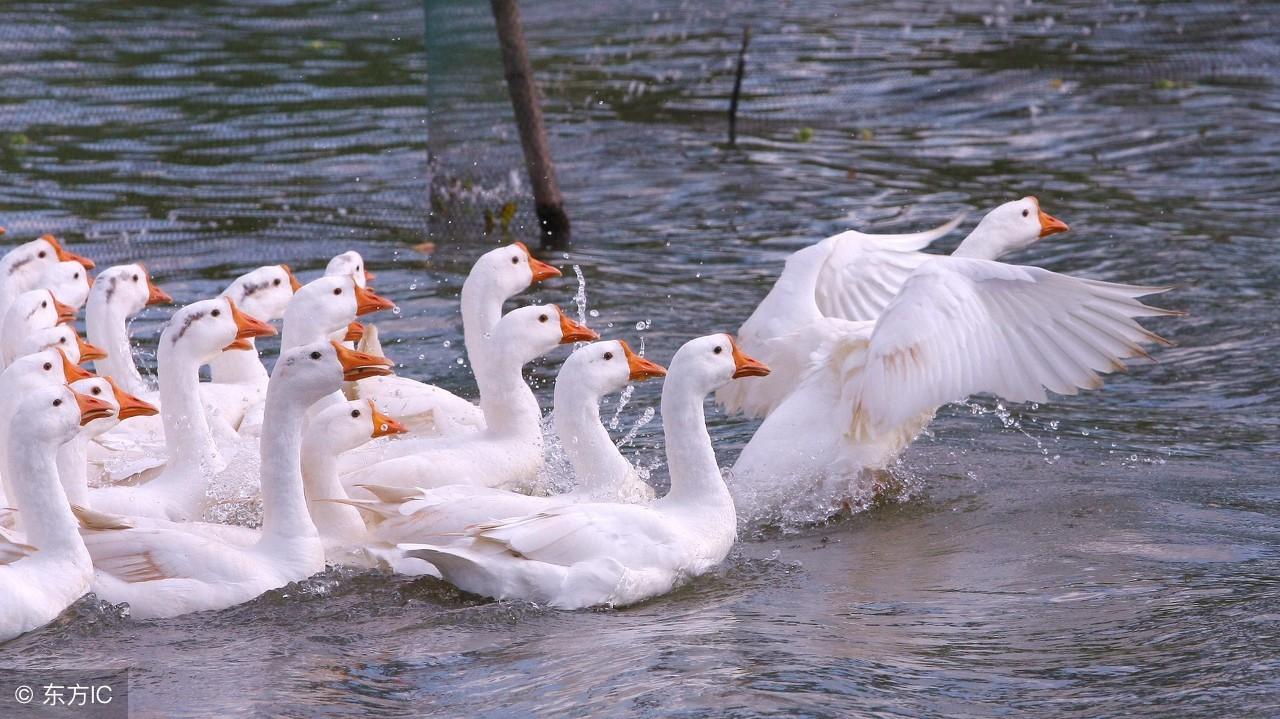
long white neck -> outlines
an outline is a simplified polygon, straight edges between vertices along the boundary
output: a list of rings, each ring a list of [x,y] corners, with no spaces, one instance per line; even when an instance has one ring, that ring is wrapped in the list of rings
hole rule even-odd
[[[249,338],[250,350],[231,350],[222,352],[210,362],[211,380],[215,383],[240,384],[259,386],[265,386],[269,380],[269,375],[262,361],[254,338]]]
[[[273,387],[269,387],[265,405],[261,444],[261,486],[263,509],[263,538],[290,539],[319,536],[308,510],[301,468],[301,451],[304,416],[310,403],[295,396],[287,384],[278,383]]]
[[[952,253],[952,256],[988,260],[995,260],[1012,250],[1003,234],[994,228],[992,223],[984,218],[962,241]]]
[[[59,480],[55,458],[57,447],[49,442],[13,441],[5,469],[6,475],[11,477],[12,498],[24,519],[24,525],[27,533],[26,542],[42,551],[70,552],[83,555],[87,562],[88,556],[78,531],[78,524],[70,508],[67,497]]]
[[[461,309],[464,333],[464,343],[481,398],[491,390],[493,375],[491,356],[492,333],[502,314],[502,306],[507,298],[501,296],[492,278],[472,273],[464,282],[461,294]]]
[[[726,503],[732,508],[732,499],[722,478],[705,422],[704,403],[706,392],[694,386],[674,366],[664,383],[661,401],[661,410],[671,486],[670,491],[659,501],[665,506],[677,505],[711,508]]]
[[[82,429],[68,442],[58,448],[56,462],[58,474],[65,494],[70,503],[84,507],[91,507],[87,479],[87,447],[90,435]]]
[[[633,467],[620,453],[601,421],[599,410],[599,395],[581,385],[557,381],[554,393],[554,409],[552,415],[557,435],[574,472],[577,491],[591,493],[615,488],[633,473]]]
[[[113,379],[128,393],[138,395],[149,391],[134,362],[127,326],[128,315],[124,309],[115,307],[99,298],[98,293],[92,293],[86,308],[86,329],[89,342],[102,348],[107,352],[107,358],[93,361],[96,373]]]
[[[161,336],[158,354],[160,394],[164,434],[168,458],[166,471],[152,483],[162,481],[165,476],[178,477],[207,476],[220,470],[226,464],[218,451],[199,394],[199,374],[200,360],[172,342],[167,332]]]
[[[306,501],[312,518],[321,536],[327,539],[355,540],[365,532],[365,525],[356,507],[319,500],[340,499],[350,499],[340,480],[337,467],[337,455],[329,444],[326,436],[313,428],[304,438],[302,446],[302,475]]]
[[[540,438],[541,410],[536,398],[523,377],[523,367],[517,352],[507,352],[495,358],[490,367],[491,390],[482,390],[480,405],[488,431],[502,435],[536,435]]]

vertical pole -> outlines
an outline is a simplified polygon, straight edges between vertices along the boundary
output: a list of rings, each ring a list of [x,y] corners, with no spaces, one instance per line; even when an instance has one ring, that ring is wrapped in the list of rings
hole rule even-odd
[[[729,108],[729,142],[730,146],[736,145],[736,118],[745,66],[745,56],[750,38],[750,25],[744,27],[742,41],[737,59],[735,77]]]
[[[570,239],[570,226],[556,178],[540,106],[540,100],[529,59],[517,0],[490,0],[500,44],[505,77],[512,102],[528,173],[533,190],[541,238],[544,246],[559,247],[567,245]]]

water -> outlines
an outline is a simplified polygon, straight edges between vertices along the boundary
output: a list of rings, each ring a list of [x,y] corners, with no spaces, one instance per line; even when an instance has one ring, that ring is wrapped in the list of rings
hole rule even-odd
[[[1280,254],[1272,237],[1278,212],[1276,7],[1265,3],[1053,3],[734,3],[707,9],[696,3],[525,3],[535,62],[546,79],[547,117],[578,245],[555,261],[565,272],[579,264],[589,284],[590,324],[664,362],[685,337],[738,326],[794,249],[843,227],[914,230],[1030,192],[1073,228],[1014,259],[1095,278],[1177,286],[1162,302],[1191,314],[1150,324],[1178,344],[1089,395],[1003,409],[988,399],[946,409],[895,470],[907,497],[828,525],[750,536],[719,571],[664,597],[624,611],[554,612],[518,603],[483,603],[436,582],[337,571],[238,608],[164,621],[123,621],[86,604],[52,626],[0,647],[0,666],[130,668],[137,716],[317,715],[964,716],[1273,716],[1280,701],[1280,635],[1277,333]],[[403,312],[379,321],[390,351],[413,374],[468,391],[455,297],[468,265],[503,234],[480,235],[478,214],[446,209],[428,226],[427,144],[434,144],[445,176],[472,157],[493,180],[467,190],[493,213],[522,183],[509,162],[514,146],[491,49],[464,47],[484,32],[457,32],[429,82],[417,2],[369,1],[340,3],[54,4],[7,2],[0,10],[0,223],[20,237],[51,229],[104,264],[140,257],[179,301],[214,293],[239,272],[265,262],[289,262],[308,279],[338,250],[358,248]],[[724,112],[734,56],[745,23],[753,26],[738,147],[726,146]],[[730,465],[754,425],[709,414],[721,464]],[[630,446],[661,485],[660,422],[649,422]],[[638,384],[617,431],[633,428],[658,397],[653,382]],[[570,275],[521,298],[571,304],[576,284]],[[168,308],[154,308],[134,323],[145,357]],[[544,398],[562,351],[531,371]],[[432,137],[425,134],[427,86],[434,91]],[[510,225],[517,237],[528,210],[520,205]],[[435,6],[462,18],[465,6]]]

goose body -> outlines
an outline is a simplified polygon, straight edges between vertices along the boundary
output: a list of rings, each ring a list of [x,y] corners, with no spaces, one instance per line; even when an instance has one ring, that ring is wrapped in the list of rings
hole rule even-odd
[[[732,499],[721,478],[705,423],[703,406],[706,395],[732,377],[761,376],[769,370],[740,352],[729,335],[713,335],[689,341],[675,354],[663,389],[662,412],[672,487],[666,496],[645,504],[571,503],[522,517],[508,518],[470,528],[459,541],[449,544],[402,544],[406,555],[434,563],[445,579],[467,591],[497,598],[519,598],[568,610],[604,604],[626,605],[668,592],[680,582],[705,572],[724,560],[736,537],[736,518]]]
[[[1143,305],[1137,298],[1167,289],[1124,285],[1075,278],[1036,268],[968,258],[938,257],[918,266],[878,320],[851,322],[831,317],[799,329],[814,348],[798,386],[771,412],[744,449],[733,468],[731,486],[741,512],[753,519],[795,518],[805,521],[821,520],[845,504],[867,498],[869,471],[886,468],[944,404],[984,391],[1011,401],[1045,401],[1047,390],[1063,395],[1101,387],[1101,374],[1124,369],[1123,359],[1146,355],[1140,344],[1164,341],[1141,327],[1135,318],[1177,314]]]

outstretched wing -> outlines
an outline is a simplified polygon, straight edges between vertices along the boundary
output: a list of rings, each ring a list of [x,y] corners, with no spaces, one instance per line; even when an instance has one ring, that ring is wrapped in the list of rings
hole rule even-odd
[[[1011,401],[1044,401],[1046,389],[1062,395],[1102,387],[1101,374],[1124,370],[1123,359],[1147,355],[1142,343],[1169,343],[1140,326],[1135,318],[1181,314],[1144,305],[1138,298],[1170,289],[1117,284],[1076,278],[1033,267],[1010,265],[991,261],[947,257],[932,260],[918,267],[878,321],[870,338],[866,361],[850,404],[850,426],[855,435],[865,427],[875,430],[896,427],[944,404],[977,393],[990,393]]]

